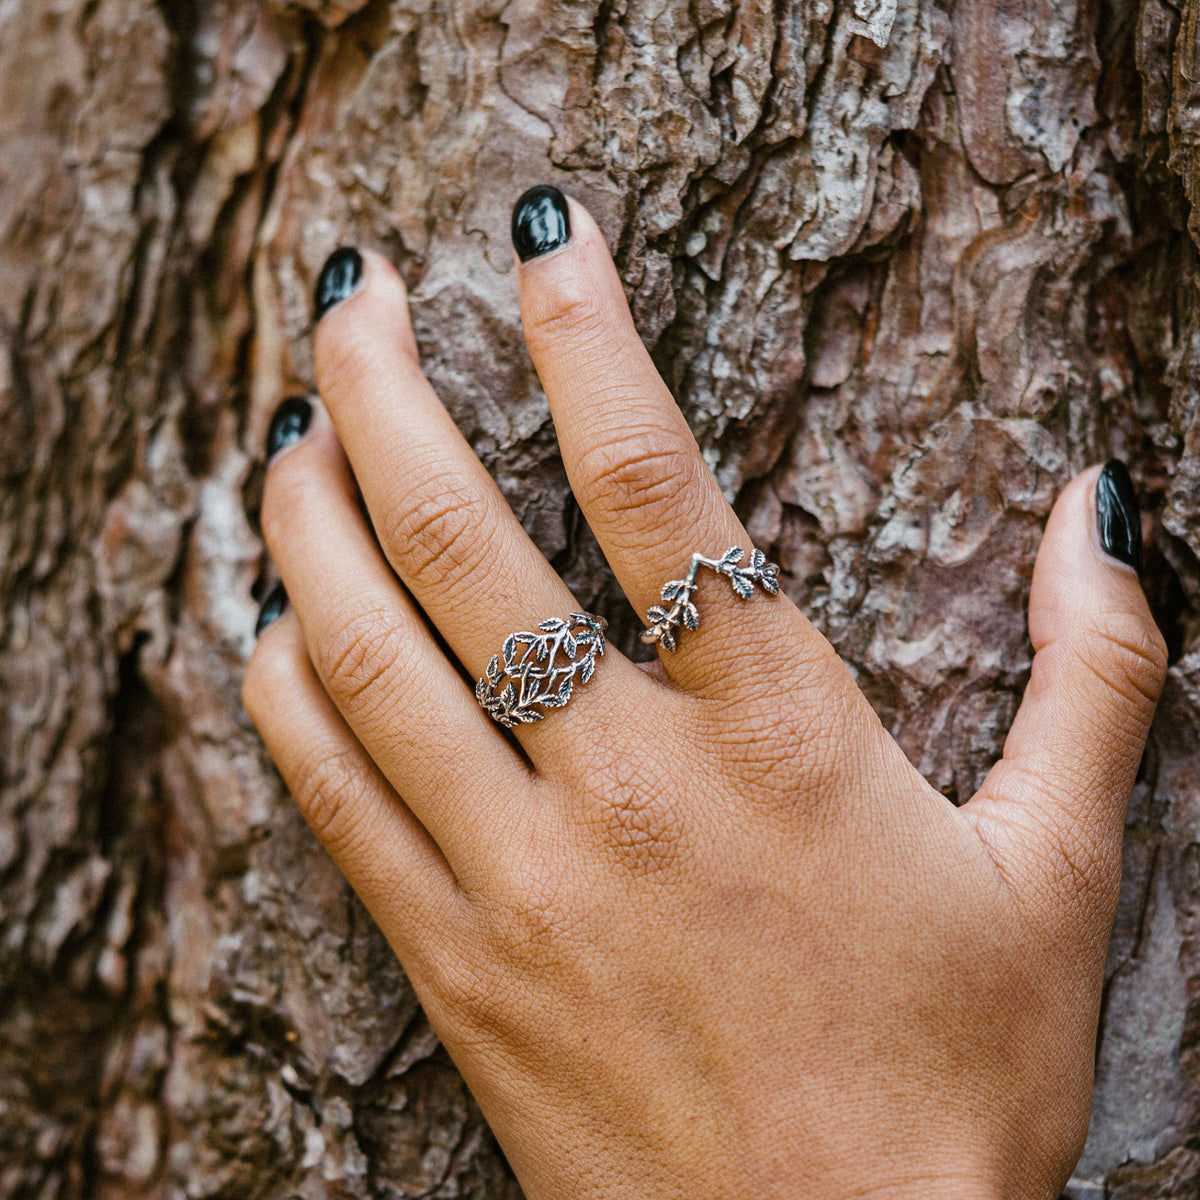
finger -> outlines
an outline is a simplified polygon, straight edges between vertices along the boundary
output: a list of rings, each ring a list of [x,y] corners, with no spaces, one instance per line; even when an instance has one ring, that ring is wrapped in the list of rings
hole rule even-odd
[[[578,612],[577,602],[526,534],[495,483],[459,431],[421,371],[403,280],[382,257],[367,253],[356,290],[320,317],[316,335],[316,366],[321,395],[347,453],[389,563],[469,672],[478,679],[513,631],[536,631],[541,621]],[[632,695],[652,687],[645,674],[610,647],[595,669],[595,679],[576,689],[569,706],[544,722],[519,726],[517,731],[536,766],[549,763],[597,721],[619,723]],[[526,716],[546,712],[535,707]]]
[[[1035,656],[1029,684],[999,761],[963,812],[976,823],[1004,872],[1033,884],[1046,883],[1061,897],[1091,899],[1101,922],[1110,921],[1119,881],[1124,815],[1167,668],[1166,649],[1140,586],[1136,566],[1140,551],[1140,520],[1136,499],[1123,465],[1090,469],[1067,486],[1054,507],[1036,560],[1028,623]],[[1079,907],[1076,901],[1064,915],[1074,917]]]
[[[454,865],[479,839],[479,831],[510,822],[529,781],[529,770],[478,705],[470,689],[436,643],[420,615],[384,561],[358,506],[357,490],[336,434],[322,410],[316,406],[307,433],[272,458],[265,479],[262,512],[263,534],[303,630],[310,658],[327,692],[360,742]],[[285,404],[271,426],[288,417]]]
[[[447,928],[461,899],[454,875],[432,839],[384,779],[333,706],[312,669],[295,614],[284,613],[264,628],[244,675],[243,702],[306,821],[401,954],[409,950],[430,927]],[[260,622],[266,626],[272,613],[281,613],[284,592],[278,588],[267,597]]]
[[[644,621],[651,606],[672,607],[661,591],[668,581],[684,579],[697,552],[715,560],[732,547],[751,548],[751,542],[702,457],[690,429],[636,332],[620,281],[599,229],[584,208],[550,188],[537,188],[523,196],[514,210],[513,235],[518,254],[522,318],[526,340],[548,397],[571,487],[624,591]],[[680,627],[675,652],[663,655],[665,668],[674,681],[696,692],[726,688],[731,680],[757,680],[765,667],[761,656],[745,653],[750,643],[773,644],[781,637],[802,658],[828,658],[828,645],[782,598],[774,599],[752,582],[750,599],[739,598],[728,580],[701,566],[691,598],[703,624],[702,632]]]

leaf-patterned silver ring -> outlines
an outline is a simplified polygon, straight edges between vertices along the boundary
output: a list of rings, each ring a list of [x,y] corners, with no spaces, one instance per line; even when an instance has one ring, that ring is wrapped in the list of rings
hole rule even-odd
[[[757,586],[772,596],[779,591],[779,566],[767,561],[761,550],[751,549],[746,565],[739,565],[746,552],[740,547],[732,547],[719,558],[708,558],[698,553],[693,554],[690,569],[684,579],[668,581],[661,590],[662,605],[653,605],[647,612],[647,629],[639,636],[643,642],[660,644],[666,651],[675,652],[681,628],[697,630],[700,618],[698,610],[691,596],[696,589],[698,570],[703,566],[729,578],[732,588],[740,599],[749,599]]]
[[[553,618],[540,622],[537,632],[517,631],[507,636],[500,654],[493,656],[484,675],[476,683],[475,696],[486,713],[507,729],[542,720],[547,710],[563,707],[570,699],[577,681],[581,686],[591,679],[598,658],[604,654],[607,622],[604,618],[587,613],[572,613],[569,620]]]

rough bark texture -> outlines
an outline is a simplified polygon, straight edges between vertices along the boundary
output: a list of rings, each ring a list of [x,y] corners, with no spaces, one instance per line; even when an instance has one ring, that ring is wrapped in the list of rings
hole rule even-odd
[[[1078,468],[1116,452],[1129,461],[1155,520],[1147,581],[1175,663],[1130,814],[1123,896],[1109,963],[1093,1129],[1070,1196],[1152,1200],[1200,1195],[1200,292],[1200,0],[159,0],[0,0],[0,690],[0,1197],[516,1197],[519,1191],[385,945],[296,816],[238,704],[265,564],[255,522],[264,429],[280,396],[311,381],[309,294],[324,255],[346,239],[386,249],[407,274],[430,375],[536,539],[588,607],[611,613],[626,646],[635,626],[568,494],[543,396],[521,348],[507,228],[511,200],[529,183],[553,180],[593,206],[616,251],[639,323],[731,499],[787,571],[787,589],[830,637],[919,768],[951,797],[967,797],[997,753],[1030,666],[1023,611],[1040,530],[1056,490]]]

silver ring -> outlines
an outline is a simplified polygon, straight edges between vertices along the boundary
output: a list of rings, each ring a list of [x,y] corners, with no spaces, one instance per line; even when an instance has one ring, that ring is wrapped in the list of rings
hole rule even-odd
[[[506,728],[543,720],[546,710],[563,707],[571,698],[577,677],[580,685],[588,683],[595,669],[596,659],[604,654],[607,622],[604,618],[587,613],[572,613],[569,620],[552,618],[539,623],[538,632],[518,631],[507,636],[500,654],[493,656],[484,675],[476,684],[475,695],[486,713]]]
[[[697,586],[696,579],[700,567],[705,566],[729,578],[732,588],[740,599],[750,599],[756,584],[772,596],[779,592],[779,566],[769,562],[759,549],[751,549],[747,565],[738,566],[746,552],[740,547],[732,547],[718,559],[710,559],[698,553],[693,554],[690,569],[684,579],[670,581],[662,587],[661,597],[665,606],[655,605],[648,610],[646,620],[649,627],[639,636],[643,642],[660,644],[665,650],[673,652],[677,648],[678,635],[682,628],[697,630],[699,623],[699,613],[691,598]]]

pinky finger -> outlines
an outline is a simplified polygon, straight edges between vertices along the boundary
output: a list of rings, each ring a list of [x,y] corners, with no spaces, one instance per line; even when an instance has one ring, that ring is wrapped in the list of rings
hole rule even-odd
[[[362,900],[407,967],[413,956],[420,933],[434,923],[450,929],[461,895],[454,874],[436,844],[368,756],[323,689],[307,655],[299,623],[291,611],[270,622],[282,599],[281,589],[263,605],[268,624],[247,667],[242,690],[243,703],[307,823]]]

